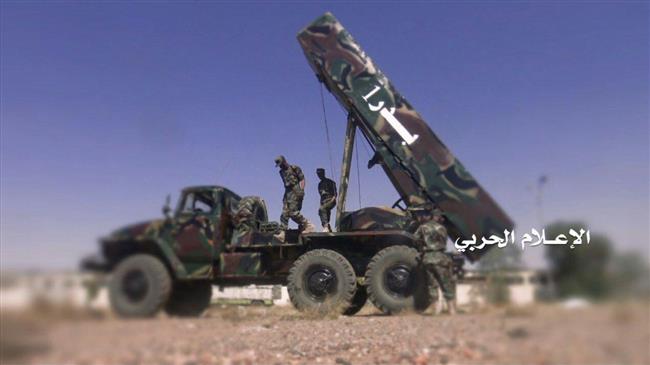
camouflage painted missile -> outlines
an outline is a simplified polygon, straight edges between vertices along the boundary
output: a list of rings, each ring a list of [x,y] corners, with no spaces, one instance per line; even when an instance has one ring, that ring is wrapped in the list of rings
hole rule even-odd
[[[376,151],[374,161],[380,163],[392,183],[406,204],[410,206],[429,201],[441,208],[448,221],[447,228],[452,239],[470,239],[473,234],[479,237],[488,237],[493,234],[502,235],[505,229],[511,230],[514,223],[469,173],[435,134],[428,125],[391,83],[332,14],[326,13],[309,25],[298,34],[298,39],[310,65],[319,79],[337,99],[342,106],[356,119],[357,125]],[[487,250],[478,250],[464,253],[472,260],[477,258]]]

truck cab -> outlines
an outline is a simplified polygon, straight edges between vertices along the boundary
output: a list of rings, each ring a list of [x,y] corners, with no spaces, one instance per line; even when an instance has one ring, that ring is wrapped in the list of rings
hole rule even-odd
[[[127,255],[137,252],[146,252],[153,253],[164,259],[165,263],[173,272],[175,277],[183,279],[213,279],[216,275],[215,268],[222,253],[229,251],[236,229],[234,218],[242,198],[230,190],[220,186],[193,186],[182,190],[175,209],[169,207],[169,198],[163,209],[164,218],[147,221],[123,227],[100,240],[105,269],[109,270]],[[256,198],[255,203],[255,214],[254,219],[257,225],[267,222],[266,206],[262,199]],[[92,266],[89,261],[85,266]],[[102,267],[96,264],[97,269]]]

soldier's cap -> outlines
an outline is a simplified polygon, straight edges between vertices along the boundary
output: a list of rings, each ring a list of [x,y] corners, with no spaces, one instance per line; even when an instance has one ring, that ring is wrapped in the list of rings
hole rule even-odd
[[[275,161],[275,165],[276,167],[280,165],[281,163],[286,162],[286,158],[282,155],[279,155],[281,156],[276,157],[274,161]]]

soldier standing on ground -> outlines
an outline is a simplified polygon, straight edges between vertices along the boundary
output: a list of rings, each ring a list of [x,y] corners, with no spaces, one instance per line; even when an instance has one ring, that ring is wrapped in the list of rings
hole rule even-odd
[[[314,230],[313,225],[300,213],[304,196],[305,179],[301,168],[295,165],[290,165],[284,156],[278,156],[275,160],[276,167],[280,168],[280,174],[285,188],[285,192],[283,198],[283,206],[280,219],[281,229],[284,230],[288,229],[288,224],[290,218],[298,224],[300,229],[306,232],[310,232]]]
[[[420,224],[414,234],[420,249],[421,255],[421,260],[425,273],[431,298],[437,298],[437,287],[440,286],[450,314],[456,314],[455,283],[453,275],[453,260],[445,253],[447,237],[447,232],[442,223],[445,220],[440,211],[429,206],[414,207],[410,209],[414,214]]]
[[[337,192],[336,183],[325,176],[325,169],[319,167],[316,171],[317,175],[320,179],[318,186],[318,190],[320,197],[319,215],[323,229],[323,232],[332,232],[330,224],[331,211],[336,204]]]

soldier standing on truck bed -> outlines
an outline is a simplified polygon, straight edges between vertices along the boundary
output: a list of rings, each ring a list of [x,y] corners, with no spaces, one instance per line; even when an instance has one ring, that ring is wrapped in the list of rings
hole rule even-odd
[[[452,315],[456,313],[455,284],[453,273],[453,260],[445,253],[447,237],[447,232],[445,228],[442,224],[444,218],[441,211],[428,205],[414,207],[409,209],[415,216],[420,224],[414,234],[421,253],[421,263],[424,269],[431,298],[438,298],[436,281],[441,289],[446,302],[448,311]]]
[[[276,167],[280,167],[280,174],[285,188],[285,192],[283,198],[283,206],[280,219],[281,229],[284,230],[288,229],[288,224],[290,218],[299,225],[299,229],[305,232],[313,232],[314,226],[300,213],[304,196],[305,179],[301,168],[296,165],[290,165],[284,156],[278,156],[275,160]]]
[[[318,186],[318,190],[320,197],[319,215],[323,228],[323,232],[332,232],[330,224],[331,211],[336,204],[337,192],[336,183],[325,176],[325,169],[319,167],[316,171],[317,175],[320,179]]]

